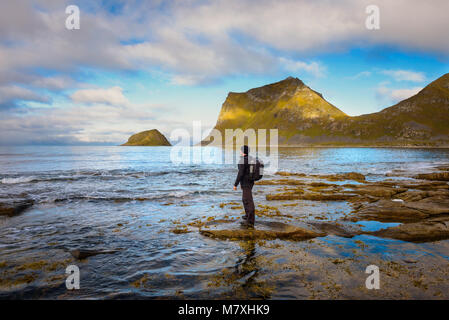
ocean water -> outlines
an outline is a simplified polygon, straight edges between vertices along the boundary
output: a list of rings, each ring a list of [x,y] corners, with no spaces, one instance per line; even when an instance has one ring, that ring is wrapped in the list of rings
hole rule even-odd
[[[0,147],[0,200],[21,198],[34,199],[35,205],[16,217],[0,217],[0,287],[0,298],[257,298],[288,299],[370,297],[364,290],[354,291],[364,284],[364,266],[373,261],[388,263],[392,261],[416,260],[409,273],[448,266],[448,241],[419,244],[362,236],[351,239],[329,236],[305,242],[279,241],[221,241],[208,238],[196,232],[176,234],[171,231],[178,225],[206,219],[226,216],[239,217],[241,212],[222,204],[240,201],[241,193],[232,189],[237,170],[234,164],[175,164],[170,161],[170,147],[74,147]],[[368,180],[385,179],[387,173],[401,173],[406,177],[412,173],[432,171],[435,166],[449,164],[449,149],[351,148],[286,148],[279,150],[278,170],[316,174],[329,174],[355,171],[366,175]],[[282,213],[309,219],[324,214],[332,220],[351,210],[346,202],[317,202],[303,201],[299,206],[289,207],[266,202],[265,194],[274,190],[255,186],[255,205],[278,205]],[[65,266],[76,264],[81,270],[81,290],[67,291],[65,284]],[[73,259],[68,251],[76,248],[93,249],[115,249],[118,253],[98,255],[79,261]],[[348,257],[354,260],[347,275],[329,260]],[[385,297],[402,297],[401,285],[408,282],[406,277],[391,285]],[[412,297],[425,297],[435,294],[418,288]],[[380,228],[379,224],[367,223],[366,229]],[[362,254],[353,252],[361,249],[357,241],[365,243]],[[268,172],[264,179],[274,178]],[[325,275],[319,270],[326,267]]]

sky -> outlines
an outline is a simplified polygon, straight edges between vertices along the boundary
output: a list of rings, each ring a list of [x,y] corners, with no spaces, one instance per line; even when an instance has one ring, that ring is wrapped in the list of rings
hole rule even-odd
[[[95,145],[124,143],[131,134],[155,128],[169,137],[172,131],[179,128],[191,130],[193,121],[201,121],[205,135],[213,127],[228,92],[241,92],[292,76],[298,78],[348,115],[358,115],[379,111],[415,94],[430,82],[449,72],[449,18],[449,0],[422,1],[418,0],[256,0],[164,0],[147,1],[91,0],[18,0],[0,2],[0,145]],[[70,4],[79,7],[80,28],[70,30],[65,26],[70,14],[65,10]],[[365,11],[370,4],[379,7],[379,29],[367,29],[366,24],[373,13]]]

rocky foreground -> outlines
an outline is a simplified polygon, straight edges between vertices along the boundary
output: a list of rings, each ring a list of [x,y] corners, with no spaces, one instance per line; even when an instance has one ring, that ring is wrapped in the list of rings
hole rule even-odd
[[[407,177],[396,178],[392,173],[392,177],[379,181],[367,181],[361,173],[349,173],[341,175],[316,176],[307,176],[303,174],[282,172],[276,173],[283,178],[269,181],[262,181],[257,185],[277,185],[282,186],[282,192],[267,195],[266,200],[271,201],[278,200],[345,201],[351,204],[353,210],[340,221],[335,221],[333,225],[341,227],[347,221],[353,222],[370,220],[382,222],[393,222],[400,223],[400,225],[372,232],[363,232],[377,236],[415,242],[435,241],[449,238],[449,167],[439,167],[437,172],[418,174]],[[345,183],[341,184],[325,182],[309,182],[310,178],[321,179],[329,181],[341,181],[352,180],[358,183]],[[356,231],[351,234],[361,234],[362,232]]]
[[[304,240],[329,234],[347,237],[364,234],[413,242],[425,242],[449,239],[449,166],[441,166],[433,173],[419,173],[408,176],[400,172],[388,174],[384,180],[368,181],[364,175],[356,172],[330,175],[307,175],[303,173],[287,172],[276,172],[277,179],[259,181],[256,188],[275,187],[275,192],[267,192],[265,197],[268,203],[273,202],[280,203],[284,206],[295,206],[304,200],[315,202],[347,202],[353,210],[337,220],[323,221],[308,220],[300,226],[287,224],[268,222],[259,219],[255,230],[248,230],[241,227],[237,220],[227,219],[216,220],[212,217],[205,221],[198,221],[172,229],[175,234],[190,232],[196,227],[202,235],[220,239],[273,239]],[[4,199],[0,201],[0,215],[11,217],[22,213],[33,205],[33,200],[25,199]],[[260,205],[256,213],[259,218],[291,218],[278,210],[276,206]],[[360,221],[376,221],[384,223],[399,223],[399,225],[374,231],[362,231],[356,223]],[[239,203],[231,203],[229,209],[243,210]],[[322,220],[327,220],[324,213]]]
[[[74,298],[65,289],[65,269],[67,265],[75,264],[97,270],[113,261],[123,261],[130,265],[129,254],[135,249],[127,245],[109,245],[104,239],[154,238],[167,240],[167,249],[196,241],[208,248],[215,243],[219,248],[236,249],[239,264],[226,266],[209,276],[196,278],[208,290],[200,292],[198,296],[183,296],[179,288],[190,288],[191,283],[177,273],[148,275],[139,273],[127,278],[117,290],[138,290],[141,294],[159,287],[172,288],[176,298],[212,297],[228,298],[323,299],[370,298],[387,299],[447,299],[448,287],[448,242],[439,240],[449,239],[449,166],[439,166],[428,172],[395,171],[384,176],[366,176],[357,172],[317,175],[294,172],[280,172],[257,183],[255,194],[257,208],[255,229],[250,229],[240,226],[242,206],[237,193],[232,195],[233,202],[215,202],[207,205],[211,211],[200,215],[188,216],[188,212],[196,210],[189,201],[161,203],[174,211],[183,211],[185,219],[169,218],[150,223],[133,213],[102,233],[93,233],[99,242],[76,242],[67,246],[51,239],[52,235],[44,235],[49,245],[42,251],[14,255],[13,259],[6,257],[0,261],[0,298],[48,297],[48,292],[59,298]],[[28,210],[34,203],[23,196],[15,200],[0,199],[0,213],[5,222]],[[365,267],[372,264],[379,266],[382,273],[382,290],[373,292],[365,288]],[[366,222],[376,222],[377,228],[366,228]],[[144,244],[142,256],[146,256],[148,247]],[[234,258],[228,250],[223,255]],[[141,204],[145,199],[135,199]],[[201,254],[198,249],[193,255]]]
[[[391,173],[384,180],[368,181],[364,175],[354,172],[332,175],[309,175],[291,172],[278,172],[275,179],[257,182],[257,190],[266,187],[276,187],[275,192],[266,192],[266,200],[284,206],[297,206],[304,200],[315,202],[346,202],[353,208],[344,214],[341,218],[334,220],[327,219],[325,211],[320,219],[324,221],[315,221],[311,219],[302,222],[300,226],[282,223],[264,221],[263,217],[285,219],[293,217],[282,213],[276,206],[260,205],[256,213],[259,218],[254,229],[246,229],[241,227],[238,221],[222,219],[199,222],[174,229],[173,232],[178,233],[190,232],[192,227],[198,227],[201,234],[212,238],[236,240],[282,239],[299,241],[331,234],[348,238],[363,234],[413,242],[425,242],[449,239],[449,167],[439,167],[436,172],[404,176],[404,173]],[[397,223],[398,225],[374,231],[368,231],[360,229],[359,221],[375,221],[383,223]],[[230,209],[242,210],[239,203],[222,204]]]

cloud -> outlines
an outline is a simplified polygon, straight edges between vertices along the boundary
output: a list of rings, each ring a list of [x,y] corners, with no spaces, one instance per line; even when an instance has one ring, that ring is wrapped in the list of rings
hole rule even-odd
[[[167,119],[158,111],[159,109],[170,110],[170,106],[150,104],[130,104],[120,108],[107,104],[79,104],[58,108],[25,109],[21,114],[5,112],[1,114],[2,124],[0,138],[0,145],[13,144],[87,144],[100,142],[110,144],[124,143],[131,134],[149,129],[156,128],[164,132],[169,132],[178,127],[185,127],[186,123]]]
[[[404,89],[400,89],[392,90],[390,95],[392,100],[395,101],[401,101],[411,97],[415,95],[424,88],[420,87],[414,87],[416,88]]]
[[[22,101],[29,101],[46,103],[50,102],[50,98],[46,96],[37,93],[25,88],[17,86],[12,85],[10,86],[4,86],[0,87],[0,109],[11,109],[15,107]]]
[[[81,11],[81,29],[74,31],[65,30],[65,8],[71,1],[24,0],[19,3],[12,1],[2,2],[0,13],[0,75],[13,76],[13,72],[31,74],[38,68],[62,72],[69,75],[83,66],[111,70],[124,70],[161,69],[175,76],[172,82],[191,85],[218,79],[228,75],[274,73],[287,67],[317,74],[321,72],[318,66],[302,61],[280,63],[279,56],[304,56],[317,53],[330,53],[357,47],[382,46],[386,45],[449,56],[449,42],[444,41],[449,24],[446,14],[449,10],[449,2],[445,0],[434,0],[431,5],[422,1],[396,0],[379,0],[375,3],[380,7],[381,29],[374,31],[367,30],[365,26],[366,15],[365,8],[373,1],[365,0],[346,0],[337,2],[326,0],[309,1],[299,0],[261,0],[256,3],[250,0],[184,1],[132,1],[121,5],[119,10],[112,13],[100,4],[85,0],[78,1]],[[409,24],[410,17],[420,17]]]
[[[251,0],[132,1],[121,2],[120,9],[113,12],[108,8],[110,1],[76,0],[81,10],[81,29],[69,31],[65,27],[65,8],[73,0],[21,0],[23,1],[0,1],[0,87],[1,137],[26,140],[41,133],[45,137],[70,141],[121,141],[129,132],[121,128],[132,128],[136,131],[161,126],[169,128],[175,124],[155,114],[153,105],[137,105],[130,103],[120,87],[104,88],[81,88],[75,81],[85,70],[102,71],[157,71],[170,75],[172,83],[183,85],[205,84],[227,76],[252,75],[273,75],[284,71],[305,72],[318,77],[326,74],[326,67],[319,61],[311,61],[309,57],[318,54],[330,54],[355,48],[390,47],[444,57],[449,56],[449,42],[441,39],[447,39],[449,0],[433,0],[431,4],[423,1],[399,0],[377,0],[381,16],[381,30],[371,31],[365,28],[365,8],[372,0],[313,1],[297,0],[260,0],[256,3]],[[71,97],[74,104],[26,111],[26,101],[50,102],[47,91],[56,96],[75,89]],[[387,70],[395,81],[421,82],[425,75],[413,71]],[[386,89],[377,94],[385,99],[399,99],[418,89]],[[19,105],[23,106],[21,116],[9,110]]]
[[[79,103],[86,103],[90,104],[95,103],[103,103],[111,105],[128,105],[129,103],[128,99],[123,95],[123,88],[116,86],[111,88],[103,89],[87,89],[79,90],[73,93],[70,97],[74,102]]]
[[[355,80],[357,80],[363,78],[370,77],[372,74],[372,72],[368,71],[362,71],[355,75],[350,77],[348,77],[348,79]]]
[[[422,87],[418,87],[401,89],[392,89],[384,86],[380,86],[377,90],[376,94],[378,99],[383,101],[387,100],[387,101],[392,103],[396,103],[409,98],[415,95],[423,89]]]
[[[34,87],[47,89],[50,90],[62,90],[75,87],[76,85],[75,83],[70,77],[66,76],[62,76],[58,77],[35,77],[35,79],[30,82],[30,85]]]
[[[311,74],[315,76],[316,77],[322,77],[325,75],[326,69],[323,65],[317,62],[312,62],[308,63],[301,61],[297,61],[288,59],[281,57],[280,62],[286,70],[294,72],[299,72],[303,71]]]
[[[182,32],[161,26],[157,30],[157,41],[148,41],[137,44],[124,46],[121,51],[122,59],[142,68],[150,69],[154,67],[161,68],[175,75],[173,81],[177,83],[192,84],[199,84],[220,78],[224,76],[246,73],[259,74],[276,71],[276,58],[264,51],[250,46],[242,46],[233,42],[231,38],[225,35],[210,40],[205,43],[191,38]]]
[[[422,82],[426,81],[426,77],[424,73],[406,70],[385,70],[380,73],[382,73],[391,77],[396,81],[403,81],[418,82]]]
[[[206,82],[205,78],[198,75],[176,75],[172,77],[170,82],[175,85],[181,85],[192,86],[198,84],[200,84]]]
[[[280,2],[273,0],[261,0],[255,5],[251,0],[219,0],[215,1],[190,2],[186,5],[172,7],[173,19],[172,29],[178,32],[186,30],[211,37],[220,37],[224,35],[239,32],[254,40],[279,50],[289,50],[297,52],[326,52],[350,47],[354,45],[361,46],[384,44],[427,51],[449,53],[449,44],[440,40],[444,38],[448,25],[446,14],[449,8],[449,3],[445,0],[436,0],[430,5],[421,1],[398,0],[393,2],[389,0],[379,0],[375,3],[380,7],[381,29],[376,31],[366,30],[365,23],[367,16],[365,10],[368,5],[372,4],[372,0],[346,0],[337,2],[326,0],[308,1],[288,0]],[[411,23],[403,23],[410,20],[410,17],[420,17]]]

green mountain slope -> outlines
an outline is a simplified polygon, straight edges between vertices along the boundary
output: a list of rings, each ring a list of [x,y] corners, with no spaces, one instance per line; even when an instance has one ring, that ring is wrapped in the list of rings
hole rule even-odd
[[[279,129],[279,144],[284,145],[387,145],[407,146],[418,145],[449,145],[449,73],[425,87],[416,95],[393,106],[376,113],[353,117],[348,116],[337,108],[325,100],[322,95],[306,86],[300,79],[290,77],[282,81],[250,90],[244,93],[230,93],[223,105],[215,128],[224,134],[224,129]],[[209,136],[201,144],[208,144]]]

